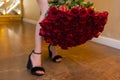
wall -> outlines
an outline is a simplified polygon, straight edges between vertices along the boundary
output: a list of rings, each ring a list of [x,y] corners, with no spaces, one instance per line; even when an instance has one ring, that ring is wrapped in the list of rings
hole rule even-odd
[[[23,0],[23,17],[29,19],[34,20],[38,20],[40,13],[40,11],[39,6],[38,6],[36,1],[38,0]]]
[[[88,0],[94,2],[94,5],[98,11],[102,11],[107,10],[109,12],[109,16],[107,24],[105,27],[105,29],[102,35],[106,37],[114,38],[115,39],[120,40],[120,11],[119,6],[120,0]]]
[[[109,17],[107,25],[106,24],[105,29],[103,33],[102,32],[102,36],[110,38],[117,40],[120,40],[120,11],[119,6],[120,0],[88,0],[95,3],[94,4],[94,5],[98,11],[102,11],[106,10],[109,11]],[[36,0],[31,0],[27,1],[29,0],[24,0],[23,2],[24,14],[24,18],[33,20],[37,21],[37,20],[39,16],[40,11],[38,6],[36,2]]]

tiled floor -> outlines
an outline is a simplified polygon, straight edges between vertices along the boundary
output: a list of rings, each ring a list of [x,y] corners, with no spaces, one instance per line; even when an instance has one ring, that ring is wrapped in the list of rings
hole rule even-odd
[[[30,73],[26,68],[27,58],[29,54],[34,47],[34,35],[35,25],[30,24],[26,23],[20,23],[16,22],[14,23],[10,23],[0,24],[0,80],[120,80],[120,50],[115,49],[108,47],[89,41],[85,44],[77,47],[72,48],[68,50],[63,50],[58,47],[57,48],[59,53],[64,57],[62,62],[58,64],[52,62],[48,57],[48,52],[47,50],[48,44],[43,41],[43,50],[42,48],[43,55],[42,62],[43,60],[43,65],[46,70],[46,74],[45,75],[41,77],[37,77],[30,74]]]

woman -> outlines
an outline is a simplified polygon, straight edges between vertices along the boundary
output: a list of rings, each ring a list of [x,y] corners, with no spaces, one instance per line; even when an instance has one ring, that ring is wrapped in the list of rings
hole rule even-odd
[[[41,53],[42,55],[41,49],[42,45],[41,47],[41,39],[42,41],[41,37],[42,38],[39,34],[40,29],[41,27],[39,23],[45,18],[45,15],[47,11],[49,8],[48,1],[46,0],[37,0],[37,2],[40,8],[41,12],[40,18],[39,19],[36,25],[35,36],[35,48],[31,53],[29,56],[27,67],[27,69],[31,70],[31,74],[35,75],[40,76],[45,74],[45,70],[42,66],[41,59]],[[53,61],[58,63],[62,61],[62,58],[59,54],[58,56],[56,50],[55,46],[54,46],[51,44],[48,46],[49,56]]]

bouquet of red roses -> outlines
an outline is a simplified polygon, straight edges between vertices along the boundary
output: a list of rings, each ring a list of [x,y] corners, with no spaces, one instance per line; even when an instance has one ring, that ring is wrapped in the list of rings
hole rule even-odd
[[[84,0],[52,0],[50,3],[51,6],[49,10],[45,19],[41,22],[40,23],[41,27],[40,32],[39,34],[44,37],[45,41],[54,45],[58,45],[63,49],[67,49],[68,47],[72,47],[83,44],[84,43],[89,40],[90,40],[94,37],[98,37],[103,30],[105,25],[107,21],[108,16],[108,12],[106,11],[102,12],[98,12],[93,9],[95,8],[92,8],[93,4],[93,3],[88,2],[84,2]]]

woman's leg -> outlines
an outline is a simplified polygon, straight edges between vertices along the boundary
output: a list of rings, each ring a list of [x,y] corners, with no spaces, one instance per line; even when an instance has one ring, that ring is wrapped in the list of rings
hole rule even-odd
[[[49,7],[48,4],[48,0],[37,0],[40,8],[41,10],[41,14],[42,12],[40,20],[39,21],[39,22],[44,19],[46,13]],[[53,54],[52,56],[53,58],[56,54],[57,55],[56,47],[52,45],[51,44],[50,50],[51,50]],[[63,59],[60,59],[62,58],[58,59],[55,61],[59,62]],[[35,49],[38,49],[40,47],[42,46],[38,45],[37,44],[37,42],[36,43],[37,46],[35,47],[39,46],[38,47],[38,48]],[[40,40],[36,37],[37,39],[36,38],[36,42],[37,40],[38,39],[38,40]],[[37,34],[35,35],[38,35],[38,33],[36,31]],[[37,30],[39,29],[35,29]],[[40,27],[39,26],[39,28],[40,28]],[[40,31],[38,31],[38,32],[39,32]],[[36,50],[36,51],[37,51],[38,50]]]
[[[56,46],[52,45],[50,46],[50,50],[52,53],[52,59],[57,55],[58,55],[56,48]],[[62,60],[62,58],[59,58],[54,61],[56,62],[61,62]]]
[[[43,20],[48,9],[50,7],[48,6],[48,0],[37,0],[39,6],[41,10],[41,12],[42,13],[41,16],[39,20],[38,23],[41,22],[41,20]],[[35,51],[40,52],[41,50],[39,50],[39,48],[41,49],[41,45],[38,45],[41,44],[41,41],[40,40],[41,40],[41,36],[39,36],[38,32],[39,33],[39,30],[41,28],[39,24],[37,24],[39,26],[36,28],[36,38],[35,41],[36,41],[36,48],[35,48]],[[57,55],[56,47],[52,45],[52,46],[50,47],[50,49],[52,52],[53,53],[53,56],[52,57],[54,57],[55,55]],[[60,62],[61,61],[61,58],[60,59],[57,59],[57,62]],[[38,38],[38,36],[40,37]],[[38,44],[38,43],[40,43]],[[40,38],[40,39],[39,38]]]
[[[48,8],[48,4],[47,0],[37,0],[39,6],[41,10],[41,15],[36,25],[35,36],[35,47],[34,51],[37,53],[41,53],[41,44],[42,38],[39,34],[39,33],[41,26],[39,25],[39,21],[40,22],[45,18],[45,14],[47,11],[49,7]],[[31,57],[33,67],[37,67],[35,66],[40,67],[41,67],[41,55],[36,54],[32,54]],[[36,73],[43,74],[45,73],[42,71],[36,71]]]
[[[40,27],[39,22],[41,22],[45,17],[45,15],[49,7],[48,5],[48,1],[46,0],[37,0],[39,6],[41,11],[41,15],[36,25],[35,38],[35,50],[33,50],[37,53],[41,53],[41,39],[42,41],[41,37],[42,38],[39,34],[39,33],[41,26]],[[37,67],[41,66],[41,55],[33,54],[32,53],[31,58],[33,66],[34,67],[39,66]],[[57,53],[55,47],[56,46],[51,46],[50,48],[53,53],[53,58]],[[37,73],[44,74],[44,72],[42,71],[37,71]],[[61,61],[61,59],[58,59],[58,61]]]

